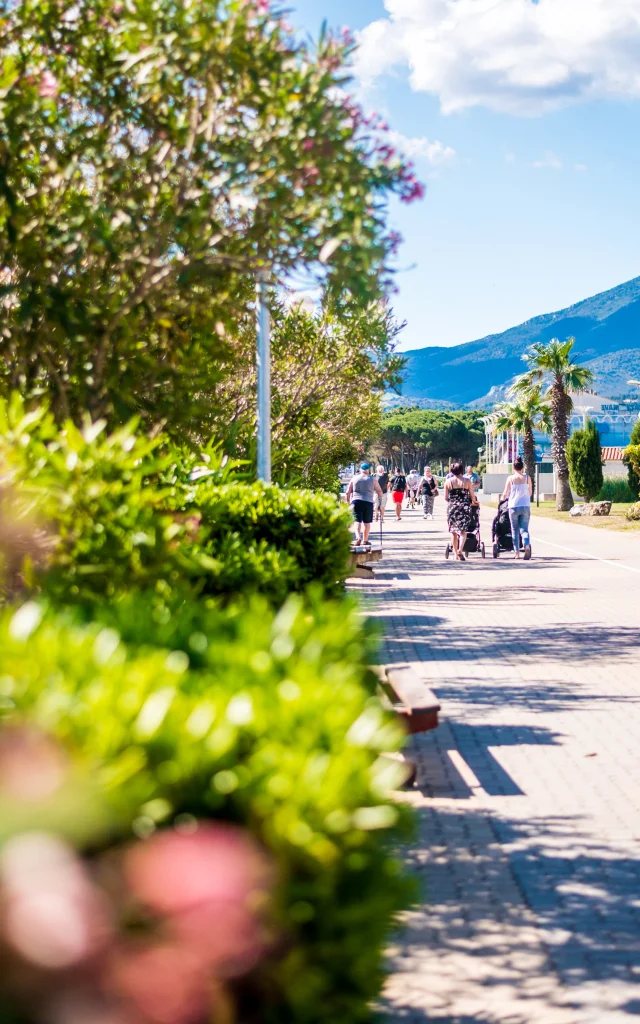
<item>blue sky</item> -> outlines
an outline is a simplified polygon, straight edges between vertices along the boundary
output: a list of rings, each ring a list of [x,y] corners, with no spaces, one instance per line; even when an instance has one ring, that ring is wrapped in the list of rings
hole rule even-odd
[[[367,106],[385,114],[393,129],[418,142],[417,169],[429,187],[424,203],[392,207],[392,223],[406,238],[401,253],[400,293],[393,301],[398,316],[408,321],[401,348],[457,344],[508,328],[535,315],[559,309],[640,274],[640,73],[640,20],[637,0],[537,0],[455,0],[456,28],[448,27],[454,0],[385,0],[352,0],[296,0],[289,20],[316,36],[323,18],[336,28],[345,25],[363,32],[358,87]],[[479,26],[475,20],[480,9],[487,15]]]

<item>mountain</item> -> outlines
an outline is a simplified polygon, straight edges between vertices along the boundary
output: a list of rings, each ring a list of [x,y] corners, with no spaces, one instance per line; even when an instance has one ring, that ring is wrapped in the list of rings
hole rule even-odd
[[[580,362],[586,363],[596,374],[595,390],[609,397],[617,397],[630,393],[626,381],[631,377],[640,378],[640,276],[632,280],[557,312],[541,315],[507,331],[454,347],[429,347],[408,352],[402,399],[429,406],[436,402],[458,405],[491,403],[502,397],[506,387],[513,377],[524,370],[522,355],[533,342],[572,336],[576,338],[576,353]]]

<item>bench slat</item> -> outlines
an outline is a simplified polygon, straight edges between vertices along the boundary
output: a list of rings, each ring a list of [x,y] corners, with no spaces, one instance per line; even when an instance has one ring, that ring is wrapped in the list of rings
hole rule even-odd
[[[438,714],[440,710],[440,703],[436,697],[413,667],[408,665],[391,665],[386,668],[386,686],[399,701],[399,705],[394,705],[393,709],[404,719],[408,730],[411,734],[426,732],[438,727]]]
[[[400,700],[409,710],[440,710],[440,704],[437,698],[428,687],[425,681],[412,666],[399,664],[386,666],[386,674],[388,682]]]

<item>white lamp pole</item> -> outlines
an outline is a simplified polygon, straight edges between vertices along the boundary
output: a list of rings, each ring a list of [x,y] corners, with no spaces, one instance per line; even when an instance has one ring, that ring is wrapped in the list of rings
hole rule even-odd
[[[257,338],[256,362],[257,368],[257,478],[267,483],[271,483],[271,395],[270,372],[270,318],[268,302],[268,291],[265,277],[262,273],[258,280],[256,292]]]

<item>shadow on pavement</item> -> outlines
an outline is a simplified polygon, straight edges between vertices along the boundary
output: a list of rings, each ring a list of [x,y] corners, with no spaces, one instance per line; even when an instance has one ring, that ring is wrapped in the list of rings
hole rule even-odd
[[[636,897],[640,887],[640,855],[635,844],[604,835],[600,841],[587,831],[579,816],[549,817],[518,821],[488,810],[429,805],[418,810],[419,828],[415,843],[406,850],[407,863],[425,883],[426,903],[407,914],[406,929],[398,938],[386,1008],[390,1021],[436,1021],[440,1024],[469,1024],[543,1021],[541,1007],[561,1004],[578,1015],[566,1019],[585,1020],[582,1011],[589,1008],[588,1020],[608,1020],[608,1012],[637,1017],[640,1005],[636,983],[640,967],[640,908]],[[457,1001],[465,1001],[465,1013],[451,1012]]]
[[[502,765],[491,749],[507,746],[558,745],[561,735],[543,727],[515,725],[470,725],[446,719],[438,730],[427,737],[413,738],[411,756],[418,768],[418,789],[429,798],[468,799],[475,794],[468,777],[462,775],[458,767],[461,763],[471,771],[484,791],[491,796],[523,796],[524,792]]]
[[[637,664],[638,632],[636,628],[620,626],[606,626],[601,623],[561,623],[557,625],[540,627],[532,626],[518,631],[517,635],[512,635],[502,622],[493,626],[470,627],[454,632],[449,621],[428,616],[409,614],[373,616],[384,625],[385,639],[384,643],[387,656],[393,660],[394,646],[406,648],[408,641],[415,649],[415,660],[424,662],[428,673],[428,661],[469,662],[471,674],[474,665],[480,662],[512,659],[514,663],[533,660],[537,663],[565,661],[573,663],[587,660],[619,665],[630,663]]]

